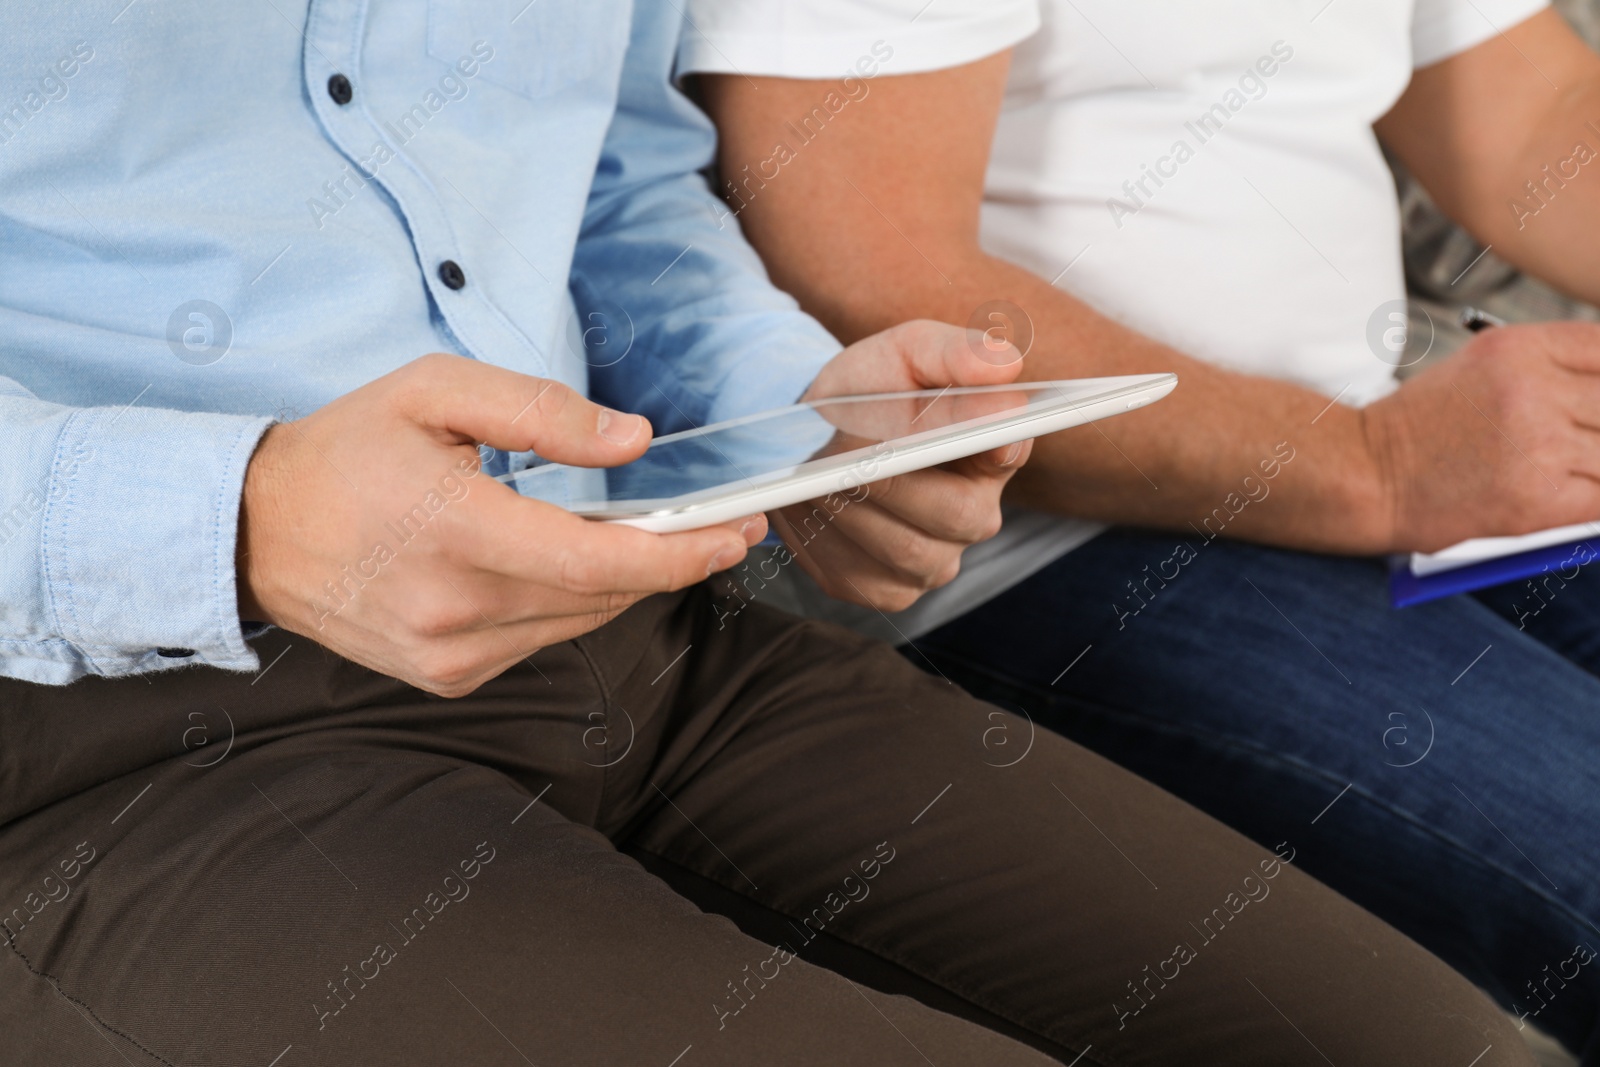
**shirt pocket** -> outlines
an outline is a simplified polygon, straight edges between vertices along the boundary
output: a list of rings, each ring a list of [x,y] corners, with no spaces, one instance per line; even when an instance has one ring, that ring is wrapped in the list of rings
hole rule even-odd
[[[483,79],[533,100],[548,97],[595,79],[614,79],[628,45],[633,0],[427,0],[427,47],[430,57],[455,66],[460,60],[476,61]]]

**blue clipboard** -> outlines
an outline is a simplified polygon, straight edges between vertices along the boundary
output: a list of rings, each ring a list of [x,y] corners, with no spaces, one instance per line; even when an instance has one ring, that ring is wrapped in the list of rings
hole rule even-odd
[[[1445,597],[1524,579],[1565,567],[1600,559],[1600,539],[1586,539],[1506,556],[1424,576],[1417,576],[1410,569],[1408,556],[1393,556],[1390,560],[1389,593],[1392,608],[1402,608]]]

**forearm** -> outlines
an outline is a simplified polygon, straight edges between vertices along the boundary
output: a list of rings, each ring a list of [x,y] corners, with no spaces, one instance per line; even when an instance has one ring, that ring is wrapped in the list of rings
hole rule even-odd
[[[848,342],[908,318],[931,318],[967,325],[973,309],[999,299],[1025,309],[1035,333],[1023,377],[1032,380],[1170,371],[1179,374],[1179,388],[1156,406],[1038,440],[1031,461],[1013,482],[1012,498],[1030,505],[1083,517],[1179,530],[1190,528],[1289,547],[1362,554],[1390,548],[1390,505],[1364,435],[1362,414],[1295,385],[1228,372],[1188,356],[1118,324],[1027,271],[974,249],[958,252],[923,246],[950,284],[946,284],[918,255],[896,262],[801,272],[774,268],[778,276],[837,336]],[[750,233],[759,246],[779,239],[753,220]]]

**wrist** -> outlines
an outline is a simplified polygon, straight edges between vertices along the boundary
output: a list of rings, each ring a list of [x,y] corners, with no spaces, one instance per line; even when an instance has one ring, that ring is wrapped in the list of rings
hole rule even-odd
[[[1381,402],[1351,412],[1358,445],[1352,456],[1352,481],[1349,505],[1353,528],[1358,531],[1370,554],[1385,554],[1404,550],[1406,546],[1402,502],[1404,482],[1404,436],[1400,431],[1391,405]]]
[[[270,493],[265,483],[270,482],[271,456],[283,428],[281,424],[269,427],[259,443],[247,469],[241,494],[237,523],[235,561],[235,582],[238,612],[241,622],[278,623],[264,604],[264,577],[259,565],[261,560],[258,554],[262,538],[252,535],[260,532],[261,521],[271,509],[268,500]]]

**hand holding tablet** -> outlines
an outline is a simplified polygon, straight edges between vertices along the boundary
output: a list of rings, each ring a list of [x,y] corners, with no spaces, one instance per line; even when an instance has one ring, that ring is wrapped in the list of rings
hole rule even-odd
[[[1175,374],[1154,374],[829,397],[657,438],[637,461],[606,469],[544,463],[500,478],[524,496],[554,504],[588,518],[617,522],[660,533],[695,529],[837,492],[851,492],[864,485],[1142,407],[1168,394],[1177,385]]]

